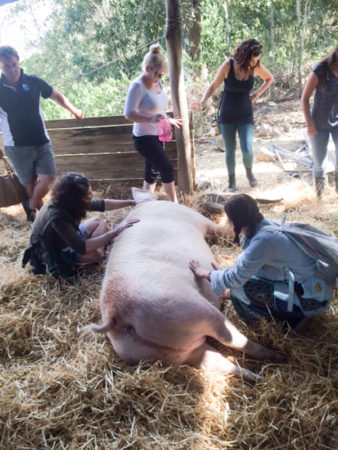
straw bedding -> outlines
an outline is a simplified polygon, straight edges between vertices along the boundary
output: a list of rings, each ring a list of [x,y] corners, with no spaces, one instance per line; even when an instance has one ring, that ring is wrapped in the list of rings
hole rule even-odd
[[[158,449],[337,449],[336,433],[337,391],[337,292],[329,309],[310,323],[300,335],[278,324],[262,322],[250,329],[238,317],[226,299],[226,314],[251,339],[284,352],[288,355],[288,363],[280,365],[250,361],[238,353],[222,348],[223,353],[237,359],[241,365],[262,374],[264,382],[251,386],[236,378],[185,367],[163,368],[160,364],[129,367],[116,356],[105,336],[78,338],[78,327],[100,320],[97,300],[104,271],[104,265],[83,269],[75,286],[46,276],[36,277],[20,267],[22,252],[27,243],[30,229],[19,206],[0,209],[0,293],[1,297],[0,330],[0,449],[147,449],[152,447]],[[288,211],[288,219],[310,222],[328,232],[337,234],[338,226],[336,196],[330,192],[320,207],[315,204],[313,195],[295,182],[291,187],[291,195],[283,195],[285,200],[277,204],[263,204],[261,210],[269,217],[278,217],[282,211]],[[226,230],[210,242],[220,264],[225,268],[234,262],[238,249],[232,246],[230,232]],[[185,203],[198,209],[201,204],[202,193],[184,197]],[[126,214],[126,210],[104,214],[110,223],[119,221]],[[105,196],[111,192],[101,191],[95,194]]]

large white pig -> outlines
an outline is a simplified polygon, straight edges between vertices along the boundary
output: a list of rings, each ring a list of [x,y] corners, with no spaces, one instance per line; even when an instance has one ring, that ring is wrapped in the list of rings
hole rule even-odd
[[[193,259],[198,260],[203,267],[212,267],[215,259],[205,239],[206,234],[214,233],[218,228],[213,222],[186,206],[165,201],[149,201],[137,205],[128,215],[128,219],[139,218],[140,222],[122,232],[115,241],[107,265],[100,298],[100,305],[102,316],[102,325],[91,324],[83,328],[81,332],[105,332],[117,354],[130,364],[136,364],[141,361],[153,362],[159,360],[165,365],[186,364],[203,368],[241,375],[248,379],[259,380],[259,376],[230,362],[205,341],[209,336],[227,346],[241,351],[255,358],[279,361],[284,358],[279,353],[266,348],[249,340],[219,311],[219,298],[214,295],[207,280],[197,280],[189,268],[189,261]]]

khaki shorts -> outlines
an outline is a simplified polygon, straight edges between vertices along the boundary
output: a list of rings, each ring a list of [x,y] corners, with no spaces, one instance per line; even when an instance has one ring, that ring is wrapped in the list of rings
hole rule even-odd
[[[56,169],[54,155],[52,149],[51,143],[49,142],[40,146],[5,146],[5,151],[14,169],[20,180],[21,184],[26,185],[33,183],[38,175],[56,175]]]

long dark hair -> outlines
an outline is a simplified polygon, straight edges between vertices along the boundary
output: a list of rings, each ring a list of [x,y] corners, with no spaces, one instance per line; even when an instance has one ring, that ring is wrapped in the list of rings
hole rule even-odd
[[[324,69],[320,75],[319,78],[318,86],[316,87],[320,88],[324,85],[328,78],[329,72],[331,68],[334,64],[338,62],[338,44],[336,44],[336,45],[328,55],[319,62],[324,64]]]
[[[89,186],[90,188],[90,181],[83,175],[76,173],[68,173],[58,179],[51,192],[52,203],[55,205],[64,209],[71,214],[74,219],[80,220],[86,216],[86,202]]]
[[[234,59],[237,64],[242,71],[247,71],[249,68],[252,73],[254,69],[249,66],[251,58],[259,56],[262,52],[263,47],[258,40],[254,39],[246,39],[239,44],[236,48],[234,52]],[[256,65],[259,66],[259,60]]]
[[[244,227],[248,228],[245,233],[248,238],[252,237],[257,226],[264,218],[262,214],[259,211],[258,206],[256,202],[253,198],[246,194],[240,194],[232,196],[225,204],[224,208],[228,218],[232,223],[234,228],[235,238],[234,242],[239,244],[239,235]]]

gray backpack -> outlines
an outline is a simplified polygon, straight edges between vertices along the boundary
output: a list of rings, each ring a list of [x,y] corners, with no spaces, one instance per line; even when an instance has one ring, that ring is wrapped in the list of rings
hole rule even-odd
[[[310,225],[302,223],[284,223],[285,216],[281,224],[269,225],[263,228],[268,228],[281,231],[287,235],[305,254],[314,259],[317,265],[315,276],[323,279],[331,285],[337,285],[338,277],[338,239],[335,237],[331,237],[320,230]]]

